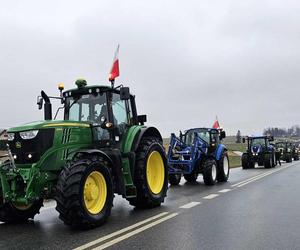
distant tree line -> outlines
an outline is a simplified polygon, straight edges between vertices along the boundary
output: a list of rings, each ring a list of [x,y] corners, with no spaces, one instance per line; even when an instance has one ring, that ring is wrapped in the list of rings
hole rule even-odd
[[[295,125],[289,128],[285,128],[271,127],[264,129],[264,135],[265,135],[269,134],[274,136],[275,137],[300,137],[300,127],[299,125]]]

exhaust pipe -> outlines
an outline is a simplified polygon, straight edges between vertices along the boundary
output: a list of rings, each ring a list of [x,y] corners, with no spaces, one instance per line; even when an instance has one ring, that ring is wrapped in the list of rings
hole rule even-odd
[[[52,105],[48,96],[44,91],[41,91],[41,95],[45,102],[44,105],[44,119],[47,120],[52,120]]]

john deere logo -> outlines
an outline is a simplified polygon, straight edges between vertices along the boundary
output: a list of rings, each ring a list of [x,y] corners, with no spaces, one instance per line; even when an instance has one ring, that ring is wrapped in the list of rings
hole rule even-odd
[[[18,148],[18,149],[22,147],[21,142],[16,142],[16,148]]]

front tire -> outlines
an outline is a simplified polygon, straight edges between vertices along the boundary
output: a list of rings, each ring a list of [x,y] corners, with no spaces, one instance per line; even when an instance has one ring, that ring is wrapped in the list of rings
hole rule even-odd
[[[179,185],[181,178],[181,174],[169,174],[169,183],[172,185]]]
[[[242,160],[241,158],[242,164],[242,169],[249,169],[249,164],[248,155],[246,154],[242,154]]]
[[[56,187],[56,197],[57,205],[56,210],[60,213],[59,218],[67,225],[74,227],[78,227],[86,229],[96,227],[102,225],[110,215],[114,197],[113,190],[113,186],[111,174],[108,165],[101,157],[93,156],[82,157],[82,158],[69,162],[60,174]]]
[[[213,159],[207,159],[204,164],[204,167],[203,178],[205,185],[209,185],[210,186],[215,184],[217,179],[217,162]]]
[[[166,196],[166,194],[168,187],[168,166],[166,157],[164,149],[161,143],[158,138],[152,137],[144,137],[141,141],[136,153],[136,163],[134,175],[134,183],[136,187],[137,191],[137,196],[134,198],[129,198],[128,200],[131,205],[142,208],[150,208],[160,206]]]
[[[1,193],[0,198],[0,220],[1,222],[10,223],[18,223],[27,221],[29,219],[34,219],[34,216],[39,213],[40,208],[43,206],[43,199],[40,199],[28,205],[24,205],[16,204],[11,202],[7,203],[3,203],[3,198],[1,197],[2,193],[2,190],[0,190]]]
[[[218,165],[217,178],[218,182],[227,182],[229,177],[230,167],[229,160],[227,152],[224,152],[221,158],[218,163]]]

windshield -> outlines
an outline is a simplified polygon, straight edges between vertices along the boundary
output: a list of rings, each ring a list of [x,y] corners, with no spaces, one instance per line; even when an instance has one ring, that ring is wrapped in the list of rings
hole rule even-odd
[[[254,138],[256,139],[252,139],[250,143],[251,143],[252,146],[259,146],[257,145],[265,146],[265,139],[263,138]]]
[[[276,147],[283,147],[281,148],[285,147],[285,143],[276,143]]]
[[[187,145],[191,145],[193,143],[194,139],[195,133],[202,139],[206,142],[209,143],[210,141],[210,134],[208,130],[204,129],[195,129],[187,131],[184,137],[184,141]]]
[[[103,115],[107,119],[108,117],[106,101],[106,93],[98,93],[96,94],[91,94],[83,95],[76,97],[69,97],[66,99],[65,120],[80,121],[88,121],[93,123],[100,124],[100,119]]]

